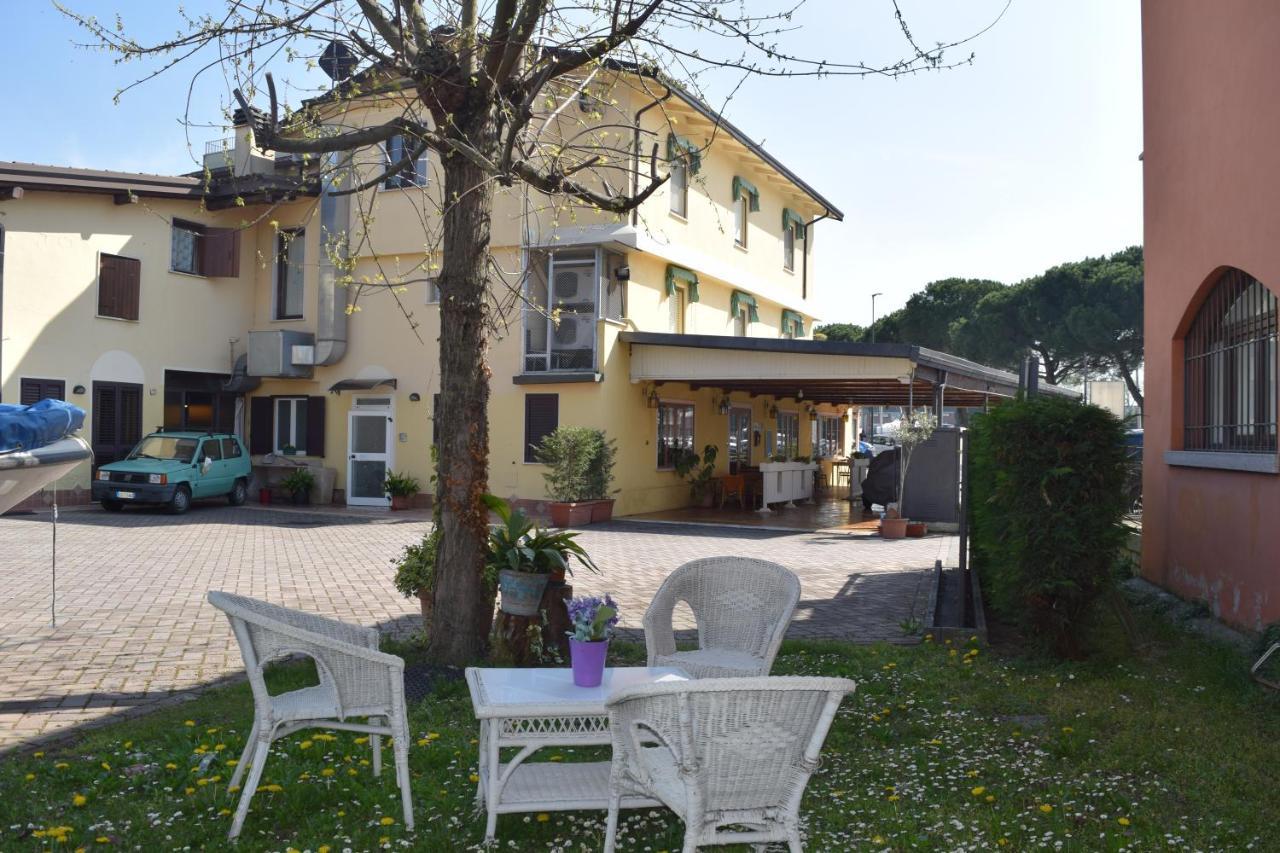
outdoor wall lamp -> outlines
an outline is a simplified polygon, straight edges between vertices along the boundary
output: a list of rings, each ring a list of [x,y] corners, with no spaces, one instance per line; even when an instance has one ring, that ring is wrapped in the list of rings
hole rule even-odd
[[[723,395],[720,400],[718,406],[718,411],[720,415],[725,415],[729,414],[730,408],[730,402],[727,395]]]
[[[651,409],[657,409],[659,406],[659,398],[656,390],[656,386],[651,385],[646,395],[646,399],[647,407]]]
[[[779,411],[776,403],[772,403],[768,409],[768,413],[770,417],[776,420],[778,416]]]
[[[421,396],[418,392],[414,392],[409,395],[409,400],[412,402],[418,402],[421,400]]]
[[[78,385],[73,386],[72,393],[78,395],[82,395],[86,393],[86,389],[84,385]]]

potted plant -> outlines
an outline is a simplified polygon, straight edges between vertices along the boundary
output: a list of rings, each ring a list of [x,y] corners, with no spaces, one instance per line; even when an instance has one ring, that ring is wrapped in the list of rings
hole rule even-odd
[[[582,546],[575,541],[577,534],[562,530],[554,531],[539,527],[521,510],[512,508],[508,502],[491,495],[484,495],[484,503],[497,514],[501,522],[490,531],[485,571],[490,583],[496,582],[501,594],[501,610],[511,615],[530,616],[537,614],[542,596],[548,581],[554,577],[572,573],[570,558],[592,571],[599,571]]]
[[[581,687],[597,687],[601,684],[606,661],[609,642],[618,620],[618,610],[616,604],[607,593],[604,597],[575,597],[566,603],[573,630],[569,632],[571,664],[574,684]]]
[[[388,472],[383,485],[384,490],[391,496],[391,510],[397,510],[410,509],[413,497],[418,493],[420,485],[418,479],[408,474]]]
[[[692,500],[695,505],[710,506],[712,497],[712,486],[718,449],[717,445],[707,444],[700,455],[691,449],[684,450],[676,459],[674,468],[677,474],[688,481]]]
[[[315,477],[307,467],[298,467],[291,471],[282,481],[282,487],[291,494],[292,502],[296,505],[306,505],[310,503],[310,493],[315,483]]]
[[[912,455],[916,449],[930,438],[937,427],[937,420],[931,411],[921,409],[912,412],[903,419],[898,429],[897,441],[899,457],[898,492],[896,505],[890,506],[881,522],[881,536],[887,539],[899,539],[906,536],[909,520],[903,517],[900,510],[905,504],[905,484]]]
[[[553,525],[560,527],[578,526],[611,518],[613,502],[609,495],[616,455],[615,443],[607,438],[603,430],[586,427],[560,427],[545,437],[535,451],[535,458],[550,469],[543,474],[551,501],[549,508]]]
[[[390,561],[396,566],[394,581],[395,588],[407,598],[417,597],[420,603],[425,630],[429,631],[432,611],[435,567],[441,533],[441,528],[437,524],[420,542],[406,546],[401,556]]]

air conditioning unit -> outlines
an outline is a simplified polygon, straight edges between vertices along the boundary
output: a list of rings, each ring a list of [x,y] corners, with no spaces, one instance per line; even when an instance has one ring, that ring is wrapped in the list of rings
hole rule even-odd
[[[587,264],[579,267],[554,267],[554,275],[552,293],[555,303],[587,303],[594,304],[596,287],[594,264]]]
[[[248,336],[248,350],[247,371],[249,376],[260,377],[275,377],[308,378],[312,376],[312,364],[314,360],[314,333],[289,330],[271,330],[267,331],[249,331]],[[298,355],[303,355],[310,350],[310,358],[305,361],[298,361]]]
[[[561,314],[553,332],[554,344],[554,349],[567,349],[590,348],[593,344],[595,319],[594,315],[576,314]]]

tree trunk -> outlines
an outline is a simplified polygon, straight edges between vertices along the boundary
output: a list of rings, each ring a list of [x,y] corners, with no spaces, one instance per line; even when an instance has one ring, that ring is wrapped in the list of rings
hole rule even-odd
[[[1127,362],[1121,360],[1119,364],[1121,374],[1131,395],[1137,406],[1141,415],[1144,411],[1144,403],[1143,394],[1136,382],[1136,378],[1133,370],[1131,370]]]
[[[439,348],[441,391],[439,410],[435,414],[438,430],[437,494],[442,532],[436,571],[432,628],[427,653],[437,662],[453,665],[470,664],[484,655],[494,607],[494,592],[483,580],[488,513],[480,498],[487,490],[489,372],[486,363],[488,316],[488,261],[492,208],[492,181],[481,169],[457,155],[443,158],[445,210],[443,220],[443,259],[439,278],[441,321]],[[457,133],[485,154],[496,156],[496,132],[488,113],[470,116],[456,115]]]

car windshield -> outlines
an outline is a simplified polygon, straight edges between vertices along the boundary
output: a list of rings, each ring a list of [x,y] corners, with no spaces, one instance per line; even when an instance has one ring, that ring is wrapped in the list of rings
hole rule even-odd
[[[129,459],[147,459],[176,460],[182,462],[190,462],[194,456],[197,445],[197,439],[158,435],[152,435],[145,438],[139,443],[129,455]]]

